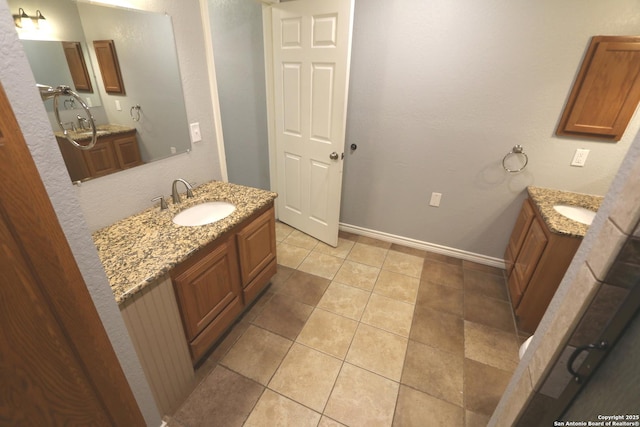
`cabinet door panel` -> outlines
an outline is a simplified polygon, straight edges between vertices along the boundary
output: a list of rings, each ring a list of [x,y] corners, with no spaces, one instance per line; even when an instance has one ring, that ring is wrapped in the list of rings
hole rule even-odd
[[[83,92],[93,93],[91,81],[82,50],[81,43],[79,42],[61,42],[71,75],[74,86],[76,91]]]
[[[97,177],[113,173],[121,169],[118,166],[113,146],[110,141],[105,139],[106,140],[99,140],[91,150],[83,151],[85,161],[91,177]]]
[[[532,206],[529,200],[525,198],[520,213],[517,219],[512,232],[505,255],[505,260],[507,271],[507,276],[511,275],[514,263],[518,256],[523,243],[535,214]]]
[[[143,164],[135,132],[131,135],[127,135],[120,137],[113,138],[113,143],[116,156],[121,169],[126,169]]]
[[[570,115],[566,128],[568,131],[607,135],[622,134],[637,105],[640,92],[640,82],[638,78],[640,74],[640,43],[612,43],[600,42],[597,48],[591,63],[589,72]],[[604,104],[608,108],[601,108]]]
[[[113,40],[93,40],[94,49],[103,81],[105,90],[108,93],[125,95],[124,85],[118,59],[116,52],[115,45]]]
[[[275,224],[274,209],[271,208],[260,216],[237,234],[240,260],[242,284],[245,288],[268,264],[274,260],[276,256],[275,233]]]
[[[188,341],[192,339],[200,332],[235,299],[239,297],[239,279],[237,269],[237,261],[234,240],[229,239],[210,253],[206,255],[195,264],[174,279]]]
[[[557,134],[584,137],[590,137],[612,141],[620,140],[640,100],[640,37],[622,36],[597,36],[593,37],[580,70],[573,87],[558,127]]]
[[[519,287],[520,294],[524,293],[541,257],[547,244],[547,238],[539,221],[535,218],[532,222],[521,249],[521,251],[516,261],[513,274]]]

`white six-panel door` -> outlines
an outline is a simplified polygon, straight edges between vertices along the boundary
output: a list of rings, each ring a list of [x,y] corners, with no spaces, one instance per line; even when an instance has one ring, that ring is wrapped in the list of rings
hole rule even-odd
[[[333,246],[337,246],[345,137],[345,129],[351,43],[353,0],[298,0],[273,5],[272,16],[273,67],[274,91],[276,154],[278,205],[278,215],[280,220]]]

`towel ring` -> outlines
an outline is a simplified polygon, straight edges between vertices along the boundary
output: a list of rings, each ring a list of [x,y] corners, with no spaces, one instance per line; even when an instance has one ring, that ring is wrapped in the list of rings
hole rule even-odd
[[[523,147],[520,145],[515,145],[511,151],[505,155],[502,161],[502,165],[505,170],[510,173],[516,173],[522,171],[527,166],[528,162],[528,157],[524,151]],[[509,169],[505,164],[505,162],[510,156],[520,154],[525,158],[525,160],[523,165],[518,169]]]
[[[75,147],[81,150],[89,150],[93,148],[97,141],[97,132],[94,118],[88,106],[80,97],[77,93],[71,90],[69,86],[61,85],[55,88],[46,85],[36,84],[43,101],[53,98],[53,106],[56,120],[65,138],[69,142]],[[91,131],[91,141],[87,144],[81,144],[75,141],[69,134],[67,129],[65,129],[61,119],[59,109],[59,97],[62,96],[70,96],[73,104],[77,101],[84,110],[87,116],[87,122],[89,123]],[[63,102],[66,108],[66,101]]]
[[[141,116],[141,107],[138,103],[137,105],[131,107],[130,110],[130,115],[132,119],[132,120],[137,122],[140,120]]]

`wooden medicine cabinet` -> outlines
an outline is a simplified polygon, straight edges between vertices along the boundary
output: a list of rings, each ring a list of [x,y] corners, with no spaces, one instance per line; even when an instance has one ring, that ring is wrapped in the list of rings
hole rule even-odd
[[[113,40],[95,40],[93,43],[96,55],[106,92],[112,94],[125,94],[125,90],[118,60],[116,52],[115,45]]]
[[[556,132],[559,136],[571,136],[610,141],[620,140],[640,101],[640,36],[594,36],[591,41],[564,110]]]
[[[92,85],[80,42],[62,42],[62,45],[67,62],[76,91],[92,93],[93,91]]]

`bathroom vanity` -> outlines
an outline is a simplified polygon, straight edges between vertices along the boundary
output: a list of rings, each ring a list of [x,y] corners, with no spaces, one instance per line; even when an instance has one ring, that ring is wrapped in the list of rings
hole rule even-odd
[[[508,279],[508,287],[519,330],[532,334],[537,327],[584,236],[589,226],[573,220],[559,213],[553,206],[576,206],[595,212],[599,207],[603,197],[535,187],[528,187],[528,196],[525,200],[513,230],[505,253],[506,271]]]
[[[179,264],[172,270],[171,275],[192,360],[196,364],[202,357],[229,327],[237,317],[256,297],[264,288],[276,271],[275,221],[274,208],[271,204],[262,212],[258,212],[242,222],[234,229],[200,249],[188,259]]]
[[[93,238],[117,302],[157,404],[163,414],[173,413],[195,386],[194,365],[201,360],[240,315],[265,288],[276,271],[275,218],[273,205],[276,193],[223,182],[211,182],[193,189],[194,198],[186,198],[183,194],[181,203],[168,203],[168,209],[162,210],[157,206],[95,232]],[[202,226],[180,226],[171,222],[174,216],[187,208],[212,200],[224,200],[236,206],[236,210],[221,220]]]
[[[101,125],[96,127],[98,132],[97,142],[94,147],[88,150],[81,150],[74,147],[69,143],[61,132],[55,132],[58,144],[72,181],[79,181],[106,175],[143,164],[136,135],[136,129],[117,125]],[[87,144],[91,138],[91,130],[81,130],[75,132],[69,131],[69,136],[81,144]]]

